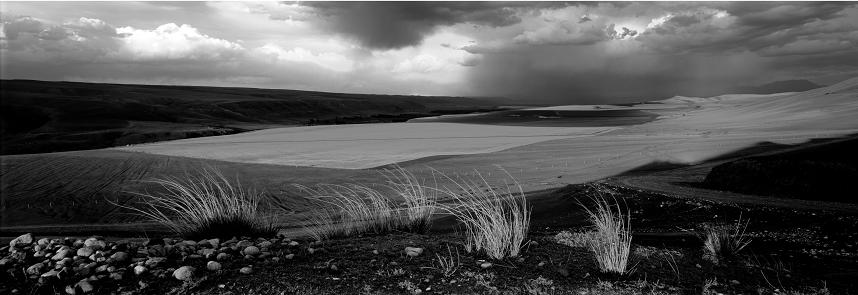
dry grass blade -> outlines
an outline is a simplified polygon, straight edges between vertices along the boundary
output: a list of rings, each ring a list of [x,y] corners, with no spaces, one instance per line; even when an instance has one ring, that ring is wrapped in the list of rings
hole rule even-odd
[[[629,265],[629,256],[631,247],[630,214],[623,214],[623,210],[617,202],[613,205],[609,204],[607,200],[601,196],[591,198],[594,202],[594,207],[590,208],[582,205],[587,213],[592,224],[596,232],[596,238],[588,244],[596,258],[599,267],[602,272],[620,274],[624,274],[630,271]]]
[[[446,257],[436,254],[436,261],[438,266],[437,268],[442,271],[444,276],[448,277],[454,274],[459,269],[460,265],[460,256],[457,248],[455,258],[449,245],[447,245],[447,250],[448,254]]]
[[[276,230],[270,219],[265,217],[260,210],[261,194],[241,187],[237,180],[234,185],[216,170],[204,169],[199,176],[188,176],[184,179],[172,178],[157,179],[150,181],[162,187],[163,192],[154,194],[146,193],[133,193],[142,199],[141,208],[119,205],[123,207],[132,210],[149,219],[165,226],[177,233],[188,238],[199,238],[245,236],[266,236],[275,234]]]
[[[517,257],[528,233],[531,211],[527,204],[526,199],[521,186],[516,183],[519,192],[500,192],[490,186],[483,176],[476,172],[479,179],[463,179],[455,180],[439,172],[444,178],[453,184],[453,188],[444,188],[439,191],[455,201],[451,204],[441,205],[441,208],[457,218],[464,226],[466,252],[483,250],[490,257],[496,259],[502,259],[506,257]]]

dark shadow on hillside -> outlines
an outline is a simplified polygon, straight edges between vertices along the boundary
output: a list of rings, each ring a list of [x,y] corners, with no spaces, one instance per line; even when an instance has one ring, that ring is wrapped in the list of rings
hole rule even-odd
[[[753,146],[714,157],[696,165],[687,165],[672,163],[654,162],[622,173],[616,176],[636,176],[682,168],[712,166],[711,169],[683,169],[683,174],[707,173],[699,176],[704,180],[699,182],[676,182],[672,184],[704,189],[728,191],[742,194],[819,201],[831,201],[849,203],[858,203],[858,188],[853,183],[858,177],[858,157],[853,156],[858,149],[858,133],[842,137],[814,139],[800,144],[791,145],[763,142]]]

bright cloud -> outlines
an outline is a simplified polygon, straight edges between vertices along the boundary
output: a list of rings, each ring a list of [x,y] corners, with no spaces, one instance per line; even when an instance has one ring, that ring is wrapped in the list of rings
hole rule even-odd
[[[211,37],[201,33],[194,27],[184,24],[180,26],[173,23],[168,23],[151,30],[122,27],[115,30],[120,36],[123,46],[122,51],[130,53],[134,59],[166,59],[170,60],[179,59],[203,60],[210,59],[222,60],[234,58],[242,53],[244,49],[241,45],[225,40]]]

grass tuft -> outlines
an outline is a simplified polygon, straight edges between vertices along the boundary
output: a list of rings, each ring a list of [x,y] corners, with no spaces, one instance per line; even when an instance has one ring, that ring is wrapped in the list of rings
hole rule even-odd
[[[736,255],[751,243],[751,238],[745,235],[749,220],[742,221],[741,215],[734,225],[720,226],[715,226],[704,229],[704,249],[706,257],[716,263],[717,263],[720,257],[731,257]]]
[[[307,199],[316,204],[315,209],[311,211],[310,218],[305,221],[304,227],[309,235],[319,241],[339,237],[344,237],[364,233],[383,233],[399,227],[399,219],[395,206],[392,201],[377,190],[366,186],[355,184],[340,185],[330,184],[320,184],[314,187],[295,185],[298,189],[308,194]]]
[[[403,227],[410,232],[419,233],[427,233],[431,227],[432,218],[437,209],[437,190],[426,185],[422,182],[410,172],[398,166],[394,169],[390,170],[385,170],[383,173],[387,180],[387,186],[392,189],[395,195],[403,199],[403,206],[405,207],[400,210],[403,216],[401,222]]]
[[[622,209],[615,199],[614,205],[609,204],[607,200],[603,197],[593,197],[594,204],[594,208],[589,208],[582,205],[587,213],[596,233],[596,237],[587,244],[595,256],[600,270],[605,273],[624,274],[631,271],[629,267],[629,258],[632,236],[630,230],[630,214],[624,214]]]
[[[464,225],[465,241],[465,250],[469,252],[483,250],[490,257],[496,259],[502,259],[506,257],[517,257],[527,236],[529,227],[531,210],[528,206],[521,186],[516,183],[519,192],[513,192],[509,190],[502,192],[490,186],[486,180],[478,173],[479,180],[473,179],[463,179],[455,180],[442,173],[441,175],[453,184],[453,189],[445,188],[440,191],[455,201],[451,204],[442,204],[441,208],[453,215]]]
[[[231,183],[219,171],[212,169],[205,169],[197,176],[187,175],[185,179],[173,178],[154,179],[149,182],[159,185],[164,191],[159,193],[132,193],[142,199],[140,208],[121,205],[120,206],[134,211],[144,217],[165,226],[185,238],[195,239],[216,237],[221,238],[229,238],[235,236],[272,236],[276,234],[276,228],[268,218],[261,214],[260,205],[263,195],[253,190],[243,188],[238,181]]]

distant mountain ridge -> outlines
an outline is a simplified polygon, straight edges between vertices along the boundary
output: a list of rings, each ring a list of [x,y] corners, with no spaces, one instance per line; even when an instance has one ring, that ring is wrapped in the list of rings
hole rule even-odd
[[[823,87],[826,86],[814,83],[808,80],[785,80],[781,81],[777,81],[757,86],[740,86],[736,87],[731,90],[731,94],[766,94],[790,92],[800,92]]]

